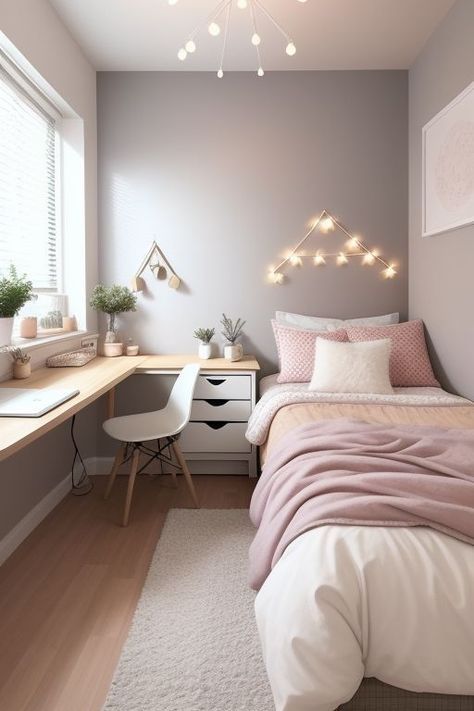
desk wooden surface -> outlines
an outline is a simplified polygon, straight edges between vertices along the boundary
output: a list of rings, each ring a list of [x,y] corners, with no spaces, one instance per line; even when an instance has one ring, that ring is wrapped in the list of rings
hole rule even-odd
[[[42,416],[36,418],[0,417],[0,462],[10,456],[66,420],[106,393],[109,393],[108,416],[113,416],[114,394],[114,387],[135,372],[164,371],[177,372],[189,363],[200,363],[202,370],[216,371],[259,370],[259,364],[253,356],[246,356],[239,362],[230,362],[222,358],[204,360],[188,355],[145,355],[133,357],[124,356],[112,358],[98,357],[82,367],[56,368],[42,368],[34,371],[27,380],[10,380],[0,383],[1,388],[73,388],[80,389],[78,395]]]
[[[78,395],[42,416],[36,418],[0,417],[0,462],[63,422],[110,390],[133,373],[142,360],[143,356],[111,358],[98,357],[81,368],[41,368],[33,372],[29,378],[24,380],[11,380],[1,383],[0,387],[28,388],[76,388],[80,391]]]
[[[253,355],[245,355],[240,361],[232,362],[222,358],[213,358],[205,360],[193,355],[175,354],[177,355],[153,355],[143,356],[141,363],[137,365],[136,372],[138,373],[153,370],[163,370],[176,371],[181,369],[188,364],[199,364],[202,370],[217,371],[239,371],[243,370],[252,371],[256,371],[260,370],[260,366]]]

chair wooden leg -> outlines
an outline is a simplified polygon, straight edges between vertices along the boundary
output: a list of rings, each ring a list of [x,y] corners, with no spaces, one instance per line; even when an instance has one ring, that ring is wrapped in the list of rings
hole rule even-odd
[[[125,453],[126,446],[125,444],[121,444],[117,451],[112,468],[110,472],[106,489],[104,496],[104,500],[107,500],[110,494],[118,472],[118,470],[123,461]]]
[[[131,467],[129,478],[124,511],[122,524],[125,528],[128,524],[131,504],[133,494],[133,490],[135,482],[138,467],[139,455],[139,449],[137,448],[133,451]]]
[[[200,508],[199,502],[197,496],[192,479],[192,477],[177,441],[172,443],[173,451],[179,463],[182,470],[188,487],[194,503],[196,508]]]

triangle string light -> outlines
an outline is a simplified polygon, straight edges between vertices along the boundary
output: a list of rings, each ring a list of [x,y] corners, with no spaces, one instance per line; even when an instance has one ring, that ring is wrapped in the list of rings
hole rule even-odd
[[[351,258],[360,258],[363,265],[370,266],[376,265],[382,268],[381,273],[384,278],[391,279],[395,277],[397,273],[395,263],[389,263],[380,256],[377,250],[369,248],[358,236],[350,233],[348,229],[326,210],[323,210],[315,222],[296,246],[275,266],[270,267],[268,276],[270,281],[275,284],[283,284],[285,277],[284,270],[287,265],[298,267],[302,266],[304,260],[310,258],[315,266],[319,267],[327,265],[327,260],[333,258],[338,266],[346,265]],[[347,238],[346,250],[328,253],[320,249],[315,253],[306,252],[303,248],[304,244],[317,229],[325,235],[336,230],[340,230]]]
[[[241,11],[249,11],[250,20],[249,43],[255,47],[257,64],[257,77],[263,77],[265,73],[263,69],[261,51],[262,37],[258,30],[258,20],[262,17],[266,18],[283,38],[285,42],[285,53],[292,58],[296,53],[296,46],[292,38],[270,12],[261,0],[220,0],[205,20],[191,31],[178,51],[177,56],[180,61],[184,62],[197,51],[198,47],[197,39],[200,33],[205,31],[214,38],[219,38],[222,32],[222,22],[224,29],[217,73],[217,78],[224,78],[224,64],[232,9],[235,8]],[[170,6],[175,6],[179,0],[167,0]],[[296,0],[300,3],[304,3],[308,0]]]

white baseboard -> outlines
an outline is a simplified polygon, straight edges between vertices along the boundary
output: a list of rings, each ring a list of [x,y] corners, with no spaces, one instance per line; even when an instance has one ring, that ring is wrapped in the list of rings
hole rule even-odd
[[[5,561],[28,536],[41,522],[60,502],[71,490],[71,478],[69,474],[33,508],[16,525],[0,542],[0,565],[2,565]]]

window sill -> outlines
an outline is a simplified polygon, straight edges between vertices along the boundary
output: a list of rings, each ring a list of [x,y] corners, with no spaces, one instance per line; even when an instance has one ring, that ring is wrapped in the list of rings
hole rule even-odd
[[[27,352],[35,350],[53,344],[65,342],[72,340],[83,339],[90,336],[91,340],[96,340],[99,334],[81,330],[78,331],[66,332],[49,336],[41,336],[32,339],[28,338],[23,338],[16,336],[12,338],[12,346],[18,347]]]

